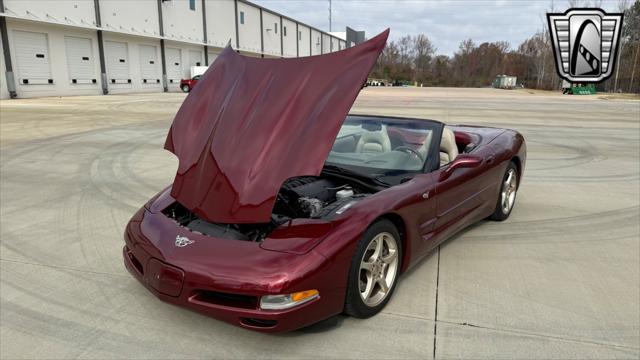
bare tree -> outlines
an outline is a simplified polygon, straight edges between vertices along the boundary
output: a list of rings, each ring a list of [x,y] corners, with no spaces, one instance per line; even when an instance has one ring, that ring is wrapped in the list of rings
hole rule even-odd
[[[414,81],[425,81],[429,77],[431,61],[435,53],[436,49],[430,40],[426,35],[421,34],[413,37],[414,57],[414,71],[415,69]]]
[[[621,31],[619,53],[617,59],[616,70],[614,82],[614,87],[613,92],[617,92],[618,79],[619,75],[620,63],[625,44],[627,43],[626,35],[625,33],[626,27],[623,26]],[[618,0],[618,12],[624,13],[628,9],[629,5],[629,0]]]
[[[412,39],[410,35],[406,35],[399,39],[398,43],[398,47],[400,58],[400,63],[403,65],[409,65],[411,61],[412,51],[413,51],[412,46]]]
[[[625,31],[631,46],[636,45],[635,54],[632,59],[631,69],[631,75],[628,88],[630,92],[634,92],[634,82],[636,70],[638,63],[638,58],[640,51],[640,1],[636,0],[634,4],[625,11],[625,22],[622,28],[626,27]]]
[[[602,4],[602,0],[568,0],[568,3],[570,8],[581,7],[590,8],[588,7],[596,8],[600,8]]]

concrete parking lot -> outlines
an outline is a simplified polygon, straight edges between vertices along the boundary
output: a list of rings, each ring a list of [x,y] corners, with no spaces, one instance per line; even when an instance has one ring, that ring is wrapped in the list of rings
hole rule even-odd
[[[392,300],[381,314],[365,321],[339,315],[307,329],[280,335],[266,335],[238,328],[157,300],[126,272],[121,261],[122,231],[131,214],[149,198],[172,181],[178,163],[172,154],[162,149],[168,127],[185,95],[181,94],[151,94],[0,101],[0,358],[421,358],[527,358],[640,358],[640,100],[593,96],[564,96],[553,93],[485,89],[365,88],[351,112],[422,117],[441,121],[513,128],[525,134],[530,156],[512,217],[504,223],[482,222],[458,234],[403,277]]]

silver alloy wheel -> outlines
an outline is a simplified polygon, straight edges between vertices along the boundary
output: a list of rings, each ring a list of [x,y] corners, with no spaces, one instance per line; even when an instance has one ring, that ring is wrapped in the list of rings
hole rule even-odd
[[[366,305],[370,307],[374,307],[380,304],[388,295],[394,283],[398,269],[398,244],[394,236],[387,232],[382,232],[375,236],[368,245],[363,255],[360,266],[359,273],[359,291],[361,298]]]
[[[512,208],[514,204],[516,195],[517,187],[517,177],[516,173],[514,169],[509,169],[507,174],[507,178],[503,184],[501,194],[501,202],[502,210],[504,214],[508,214]]]

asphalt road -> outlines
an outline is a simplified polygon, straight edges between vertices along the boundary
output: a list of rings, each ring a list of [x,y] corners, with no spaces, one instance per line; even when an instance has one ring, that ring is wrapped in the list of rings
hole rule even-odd
[[[525,136],[530,154],[513,215],[504,223],[482,222],[458,234],[402,278],[394,297],[382,313],[366,321],[338,316],[301,331],[276,336],[244,330],[157,300],[126,272],[121,261],[122,231],[128,219],[147,199],[172,181],[177,165],[175,157],[161,148],[172,117],[185,95],[179,94],[155,94],[0,101],[0,358],[433,358],[640,358],[640,101],[486,89],[454,89],[366,88],[351,112],[427,117],[451,123],[481,124],[518,129]]]

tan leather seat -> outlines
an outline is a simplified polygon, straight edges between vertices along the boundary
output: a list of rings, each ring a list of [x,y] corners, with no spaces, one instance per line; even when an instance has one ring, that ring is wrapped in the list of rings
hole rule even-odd
[[[383,126],[380,131],[367,131],[363,132],[356,146],[356,152],[363,153],[383,153],[391,151],[391,143],[385,126]]]
[[[453,131],[446,127],[443,130],[441,143],[440,146],[440,162],[441,166],[450,162],[454,160],[458,155],[458,149],[455,140],[455,135]]]
[[[431,130],[427,135],[423,143],[419,146],[417,150],[420,154],[422,158],[422,159],[426,160],[427,158],[429,148],[431,144],[432,134]]]

